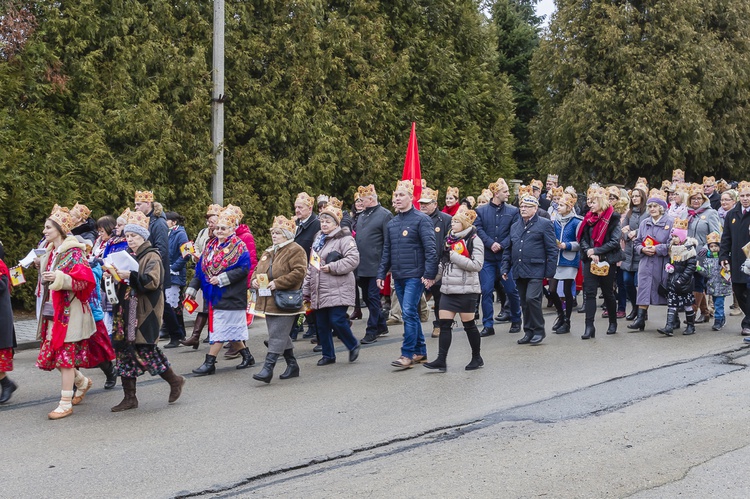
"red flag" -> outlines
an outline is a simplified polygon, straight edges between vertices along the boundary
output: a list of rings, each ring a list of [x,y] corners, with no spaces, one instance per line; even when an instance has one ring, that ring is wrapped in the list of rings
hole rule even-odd
[[[402,180],[412,180],[414,187],[414,193],[413,204],[415,208],[419,209],[419,200],[421,196],[422,185],[421,182],[421,172],[416,132],[416,123],[412,122],[411,132],[407,149],[403,172],[402,176]]]

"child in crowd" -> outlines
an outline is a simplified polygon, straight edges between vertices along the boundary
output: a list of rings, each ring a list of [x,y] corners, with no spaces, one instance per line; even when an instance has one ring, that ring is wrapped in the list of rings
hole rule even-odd
[[[697,271],[707,279],[707,291],[709,295],[713,297],[714,309],[714,323],[711,330],[717,331],[721,330],[726,322],[724,308],[725,297],[732,295],[732,287],[730,275],[720,264],[719,259],[720,240],[721,238],[720,234],[716,232],[712,232],[707,237],[707,250],[705,254],[699,257]]]
[[[690,335],[695,333],[695,313],[693,309],[694,297],[692,293],[694,288],[694,275],[697,263],[696,239],[687,237],[688,219],[675,219],[673,228],[671,232],[671,241],[669,251],[670,263],[666,264],[666,271],[668,275],[666,287],[667,291],[667,318],[665,327],[657,329],[658,332],[672,337],[675,327],[675,323],[679,324],[678,314],[681,307],[685,310],[687,322],[683,335]]]

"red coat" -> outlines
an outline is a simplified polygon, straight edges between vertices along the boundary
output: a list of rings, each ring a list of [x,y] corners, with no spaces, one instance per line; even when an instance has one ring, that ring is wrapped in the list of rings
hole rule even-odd
[[[247,225],[241,223],[236,230],[236,235],[244,242],[249,252],[251,264],[247,282],[249,288],[253,271],[256,266],[258,261],[257,259],[255,242],[251,232]]]

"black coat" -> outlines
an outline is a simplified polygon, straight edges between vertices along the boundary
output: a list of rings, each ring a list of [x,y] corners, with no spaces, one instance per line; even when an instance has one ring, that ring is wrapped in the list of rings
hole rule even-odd
[[[721,204],[721,195],[717,190],[713,190],[715,191],[708,197],[711,206],[714,210],[718,210],[720,208]]]
[[[312,213],[304,223],[300,224],[298,220],[296,235],[295,233],[294,241],[305,250],[309,261],[310,254],[315,236],[320,230],[320,222],[318,217],[316,214]]]
[[[357,271],[358,277],[376,277],[381,259],[384,245],[386,228],[389,221],[393,218],[393,214],[388,210],[379,204],[375,206],[365,209],[363,212],[357,215],[355,234],[355,238],[360,256],[360,262]]]
[[[599,247],[594,248],[592,238],[591,240],[593,227],[586,224],[583,229],[579,243],[583,261],[587,262],[591,260],[586,254],[589,249],[594,249],[594,254],[599,256],[600,261],[605,261],[611,265],[621,261],[625,260],[625,255],[621,248],[620,241],[622,233],[621,228],[621,218],[619,213],[613,211],[606,233],[604,243]]]
[[[91,218],[89,218],[80,225],[76,227],[71,230],[71,234],[75,236],[79,236],[79,235],[88,241],[93,245],[98,236],[98,230],[97,232],[96,222]]]
[[[10,283],[7,276],[3,275],[0,278],[0,349],[14,348],[17,346],[15,333],[13,316],[10,297]]]
[[[741,203],[737,203],[735,207],[726,213],[724,220],[724,228],[721,239],[720,248],[720,261],[730,261],[732,282],[743,284],[748,282],[748,275],[740,270],[746,258],[741,248],[750,241],[750,213],[743,215]]]
[[[451,229],[452,216],[437,209],[430,215],[429,215],[433,222],[435,229],[437,252],[437,258],[439,263],[444,251],[444,247],[445,237]]]
[[[559,250],[556,245],[555,230],[552,222],[535,214],[526,224],[521,217],[510,227],[510,245],[503,250],[502,274],[507,274],[512,270],[513,279],[523,278],[536,279],[550,278],[555,275]]]
[[[694,291],[694,275],[696,268],[697,259],[695,255],[683,261],[675,261],[671,263],[674,267],[674,272],[668,275],[667,284],[667,289],[674,292],[679,295],[688,295]]]
[[[162,266],[165,271],[163,278],[163,290],[168,289],[171,285],[169,249],[169,229],[166,222],[166,217],[161,209],[154,208],[149,215],[150,220],[149,225],[149,229],[150,235],[148,240],[154,248],[158,249],[162,262]]]

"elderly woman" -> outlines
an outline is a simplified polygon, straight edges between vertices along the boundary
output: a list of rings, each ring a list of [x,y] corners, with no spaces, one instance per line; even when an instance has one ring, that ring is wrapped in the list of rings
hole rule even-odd
[[[244,369],[256,364],[254,359],[245,343],[248,338],[246,308],[247,310],[247,277],[250,267],[250,257],[246,246],[235,233],[241,216],[239,210],[230,204],[219,213],[214,232],[215,237],[208,242],[196,266],[195,275],[186,291],[186,296],[195,297],[200,288],[209,311],[209,342],[211,346],[203,364],[192,372],[200,376],[215,374],[216,358],[225,342],[233,342],[236,349],[240,351],[242,362],[235,368]]]
[[[322,347],[322,357],[316,365],[321,366],[335,363],[336,359],[332,332],[336,334],[349,351],[349,361],[354,362],[359,354],[360,344],[352,334],[346,311],[348,307],[354,304],[355,296],[355,280],[354,271],[359,263],[359,252],[350,231],[340,227],[343,212],[330,201],[320,214],[321,231],[316,234],[312,248],[319,258],[319,265],[309,265],[302,289],[303,299],[310,303],[310,308],[316,311],[315,317],[320,343]]]
[[[667,210],[667,205],[660,192],[653,189],[647,201],[647,209],[649,216],[641,222],[634,244],[635,251],[641,256],[638,271],[639,282],[636,299],[638,307],[637,315],[634,321],[628,325],[628,329],[644,331],[645,327],[647,312],[649,305],[667,305],[666,296],[662,296],[659,292],[659,285],[666,286],[666,273],[665,266],[669,261],[668,252],[669,248],[670,234],[673,224],[673,219],[665,214]]]
[[[608,313],[609,325],[606,334],[615,334],[617,330],[616,303],[614,295],[614,281],[616,274],[616,264],[625,258],[620,246],[621,232],[620,215],[610,204],[610,198],[606,190],[600,187],[589,189],[587,196],[590,209],[579,226],[577,239],[579,241],[583,263],[583,282],[586,306],[585,331],[581,338],[585,340],[596,337],[594,323],[596,311],[596,289],[601,288]],[[604,271],[592,272],[592,266],[602,267],[602,262],[607,264]]]
[[[283,354],[287,367],[284,373],[280,375],[280,380],[299,376],[299,367],[293,353],[293,344],[289,333],[293,324],[303,309],[283,310],[276,305],[274,294],[289,290],[293,291],[301,289],[307,269],[307,256],[305,250],[293,240],[296,227],[295,222],[283,216],[276,216],[271,229],[272,246],[266,249],[260,259],[252,276],[251,285],[257,295],[256,310],[265,314],[269,337],[267,356],[262,370],[252,378],[270,384],[277,359]]]
[[[688,230],[687,237],[694,238],[697,242],[696,248],[700,252],[707,244],[707,235],[713,232],[720,233],[723,228],[717,211],[712,208],[709,199],[704,193],[703,185],[698,184],[692,184],[689,189]],[[709,321],[710,314],[706,294],[706,280],[701,274],[694,273],[694,308],[696,312],[695,323],[697,324]]]
[[[41,315],[37,335],[42,341],[36,365],[40,369],[50,371],[56,369],[60,371],[62,378],[61,398],[57,408],[48,414],[48,419],[55,420],[72,415],[72,406],[80,403],[93,382],[81,374],[78,367],[89,367],[89,339],[96,329],[90,307],[86,306],[96,286],[95,279],[86,257],[86,246],[69,234],[73,221],[68,209],[56,205],[52,213],[45,223],[44,230],[47,251],[40,259],[39,281],[43,290]],[[73,397],[74,383],[78,393]]]
[[[685,184],[681,184],[673,187],[674,190],[669,194],[669,201],[670,201],[668,210],[666,214],[673,219],[683,219],[687,218],[687,190]]]
[[[108,268],[107,272],[119,278],[120,282],[117,287],[118,302],[114,307],[113,337],[117,354],[117,371],[121,378],[124,394],[123,401],[110,409],[113,413],[137,408],[136,385],[136,378],[148,371],[152,376],[158,375],[170,385],[168,401],[171,405],[180,397],[185,381],[183,377],[176,374],[170,366],[169,361],[157,345],[163,313],[164,301],[163,285],[164,271],[162,259],[158,250],[148,242],[149,232],[149,217],[138,211],[128,213],[128,219],[124,229],[128,246],[128,253],[138,262],[138,269],[129,271],[125,270]]]
[[[472,352],[471,362],[465,366],[465,370],[475,370],[483,367],[484,363],[480,354],[481,338],[475,322],[474,316],[481,291],[479,276],[484,260],[484,245],[477,235],[477,230],[473,223],[477,216],[475,210],[459,209],[452,219],[450,232],[446,237],[438,271],[441,295],[438,314],[440,331],[438,356],[435,360],[424,364],[426,368],[446,372],[447,368],[446,358],[452,341],[452,331],[455,317],[458,313],[464,327]]]
[[[647,198],[646,193],[642,188],[636,187],[631,191],[630,204],[629,210],[622,219],[622,238],[624,242],[624,249],[625,259],[620,266],[623,276],[623,282],[627,298],[631,302],[632,310],[624,319],[631,321],[635,319],[637,315],[636,292],[638,284],[638,267],[641,256],[635,249],[634,242],[638,234],[638,229],[642,221],[648,217],[646,205]]]

